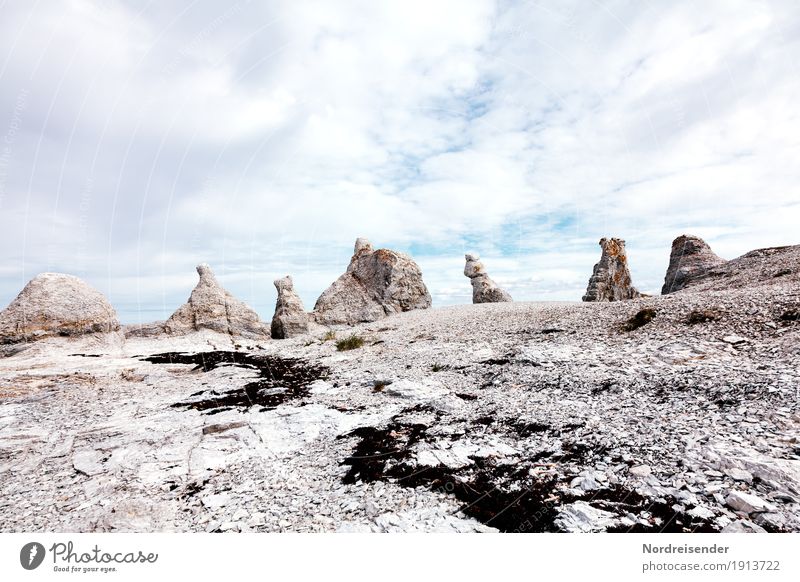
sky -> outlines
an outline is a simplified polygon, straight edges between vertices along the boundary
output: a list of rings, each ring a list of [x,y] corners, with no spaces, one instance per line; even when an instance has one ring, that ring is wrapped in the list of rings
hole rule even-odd
[[[272,280],[290,273],[307,309],[347,265],[357,236],[415,257],[436,306],[471,302],[471,287],[463,274],[464,252],[479,252],[490,275],[518,301],[581,300],[604,236],[625,238],[634,283],[642,292],[659,293],[674,237],[684,233],[702,236],[721,257],[733,258],[755,248],[800,243],[800,12],[796,0],[718,1],[345,1],[101,1],[0,2],[0,305],[9,303],[29,279],[44,270],[76,274],[107,295],[126,324],[164,319],[186,300],[197,279],[194,266],[207,261],[225,287],[269,320],[276,299]]]

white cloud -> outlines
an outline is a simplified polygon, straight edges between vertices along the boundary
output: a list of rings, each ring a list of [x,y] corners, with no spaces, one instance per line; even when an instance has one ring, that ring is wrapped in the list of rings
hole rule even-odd
[[[355,236],[367,235],[377,244],[415,251],[437,304],[469,301],[469,282],[462,275],[463,251],[472,247],[485,257],[490,273],[519,299],[578,299],[599,253],[596,242],[602,235],[626,238],[635,282],[646,292],[659,290],[672,238],[685,231],[705,236],[720,255],[733,256],[759,246],[796,243],[800,193],[795,165],[800,151],[799,72],[800,15],[789,1],[638,4],[621,0],[602,4],[515,2],[330,2],[140,3],[75,1],[53,7],[5,6],[0,10],[0,132],[14,135],[0,159],[0,241],[7,254],[0,275],[0,297],[9,301],[28,277],[45,268],[78,273],[102,288],[132,318],[169,310],[186,298],[198,261],[212,262],[225,283],[269,317],[274,296],[271,279],[291,272],[307,305],[345,268]]]

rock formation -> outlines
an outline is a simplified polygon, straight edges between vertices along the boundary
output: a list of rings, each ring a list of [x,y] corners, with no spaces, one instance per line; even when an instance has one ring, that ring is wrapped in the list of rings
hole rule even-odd
[[[582,299],[587,302],[592,301],[606,302],[632,299],[642,296],[633,286],[628,266],[624,240],[616,238],[602,238],[599,242],[602,249],[601,259],[594,267],[586,292]]]
[[[472,298],[474,304],[483,303],[506,302],[511,302],[512,299],[509,293],[499,287],[488,275],[478,255],[472,254],[465,254],[466,263],[464,271],[464,275],[470,279],[473,291]]]
[[[690,235],[682,235],[673,240],[669,265],[661,293],[665,295],[682,289],[693,279],[722,264],[727,262],[715,254],[704,240],[698,237]]]
[[[431,307],[431,297],[423,281],[421,272],[417,264],[408,255],[385,249],[374,250],[371,244],[363,237],[356,240],[354,253],[346,272],[324,291],[315,304],[314,315],[317,322],[325,325],[338,324],[353,324],[378,320],[390,314]]]
[[[236,298],[219,284],[207,263],[196,266],[200,279],[187,302],[174,312],[165,325],[165,330],[169,333],[185,333],[206,329],[238,336],[260,336],[269,335],[269,330],[254,310]]]
[[[119,324],[115,310],[101,293],[82,280],[74,276],[60,273],[42,273],[31,280],[8,307],[0,313],[0,343],[14,343],[28,341],[54,335],[77,335],[96,332],[111,332],[119,329]]]
[[[300,298],[294,290],[292,278],[288,276],[273,281],[278,293],[275,312],[271,324],[271,336],[275,339],[284,339],[308,333],[309,321]]]
[[[773,286],[784,287],[787,293],[792,294],[791,289],[800,282],[800,245],[763,248],[748,252],[741,256],[692,274],[684,283],[684,289],[695,291],[717,291],[741,288],[771,287]]]

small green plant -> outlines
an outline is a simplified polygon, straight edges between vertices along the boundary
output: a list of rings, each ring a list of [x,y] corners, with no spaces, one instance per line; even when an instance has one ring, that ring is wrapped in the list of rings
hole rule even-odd
[[[322,338],[322,342],[333,341],[336,337],[336,333],[332,330],[328,330]]]
[[[351,334],[351,335],[347,337],[340,340],[336,341],[336,347],[338,351],[345,351],[359,348],[363,346],[365,342],[363,338],[355,334]]]

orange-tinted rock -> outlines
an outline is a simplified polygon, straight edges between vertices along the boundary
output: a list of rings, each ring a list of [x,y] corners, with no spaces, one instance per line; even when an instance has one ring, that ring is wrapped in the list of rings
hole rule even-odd
[[[633,286],[627,260],[624,240],[616,238],[602,238],[599,243],[602,249],[601,259],[594,267],[583,301],[594,301],[607,302],[633,299],[642,296]]]

